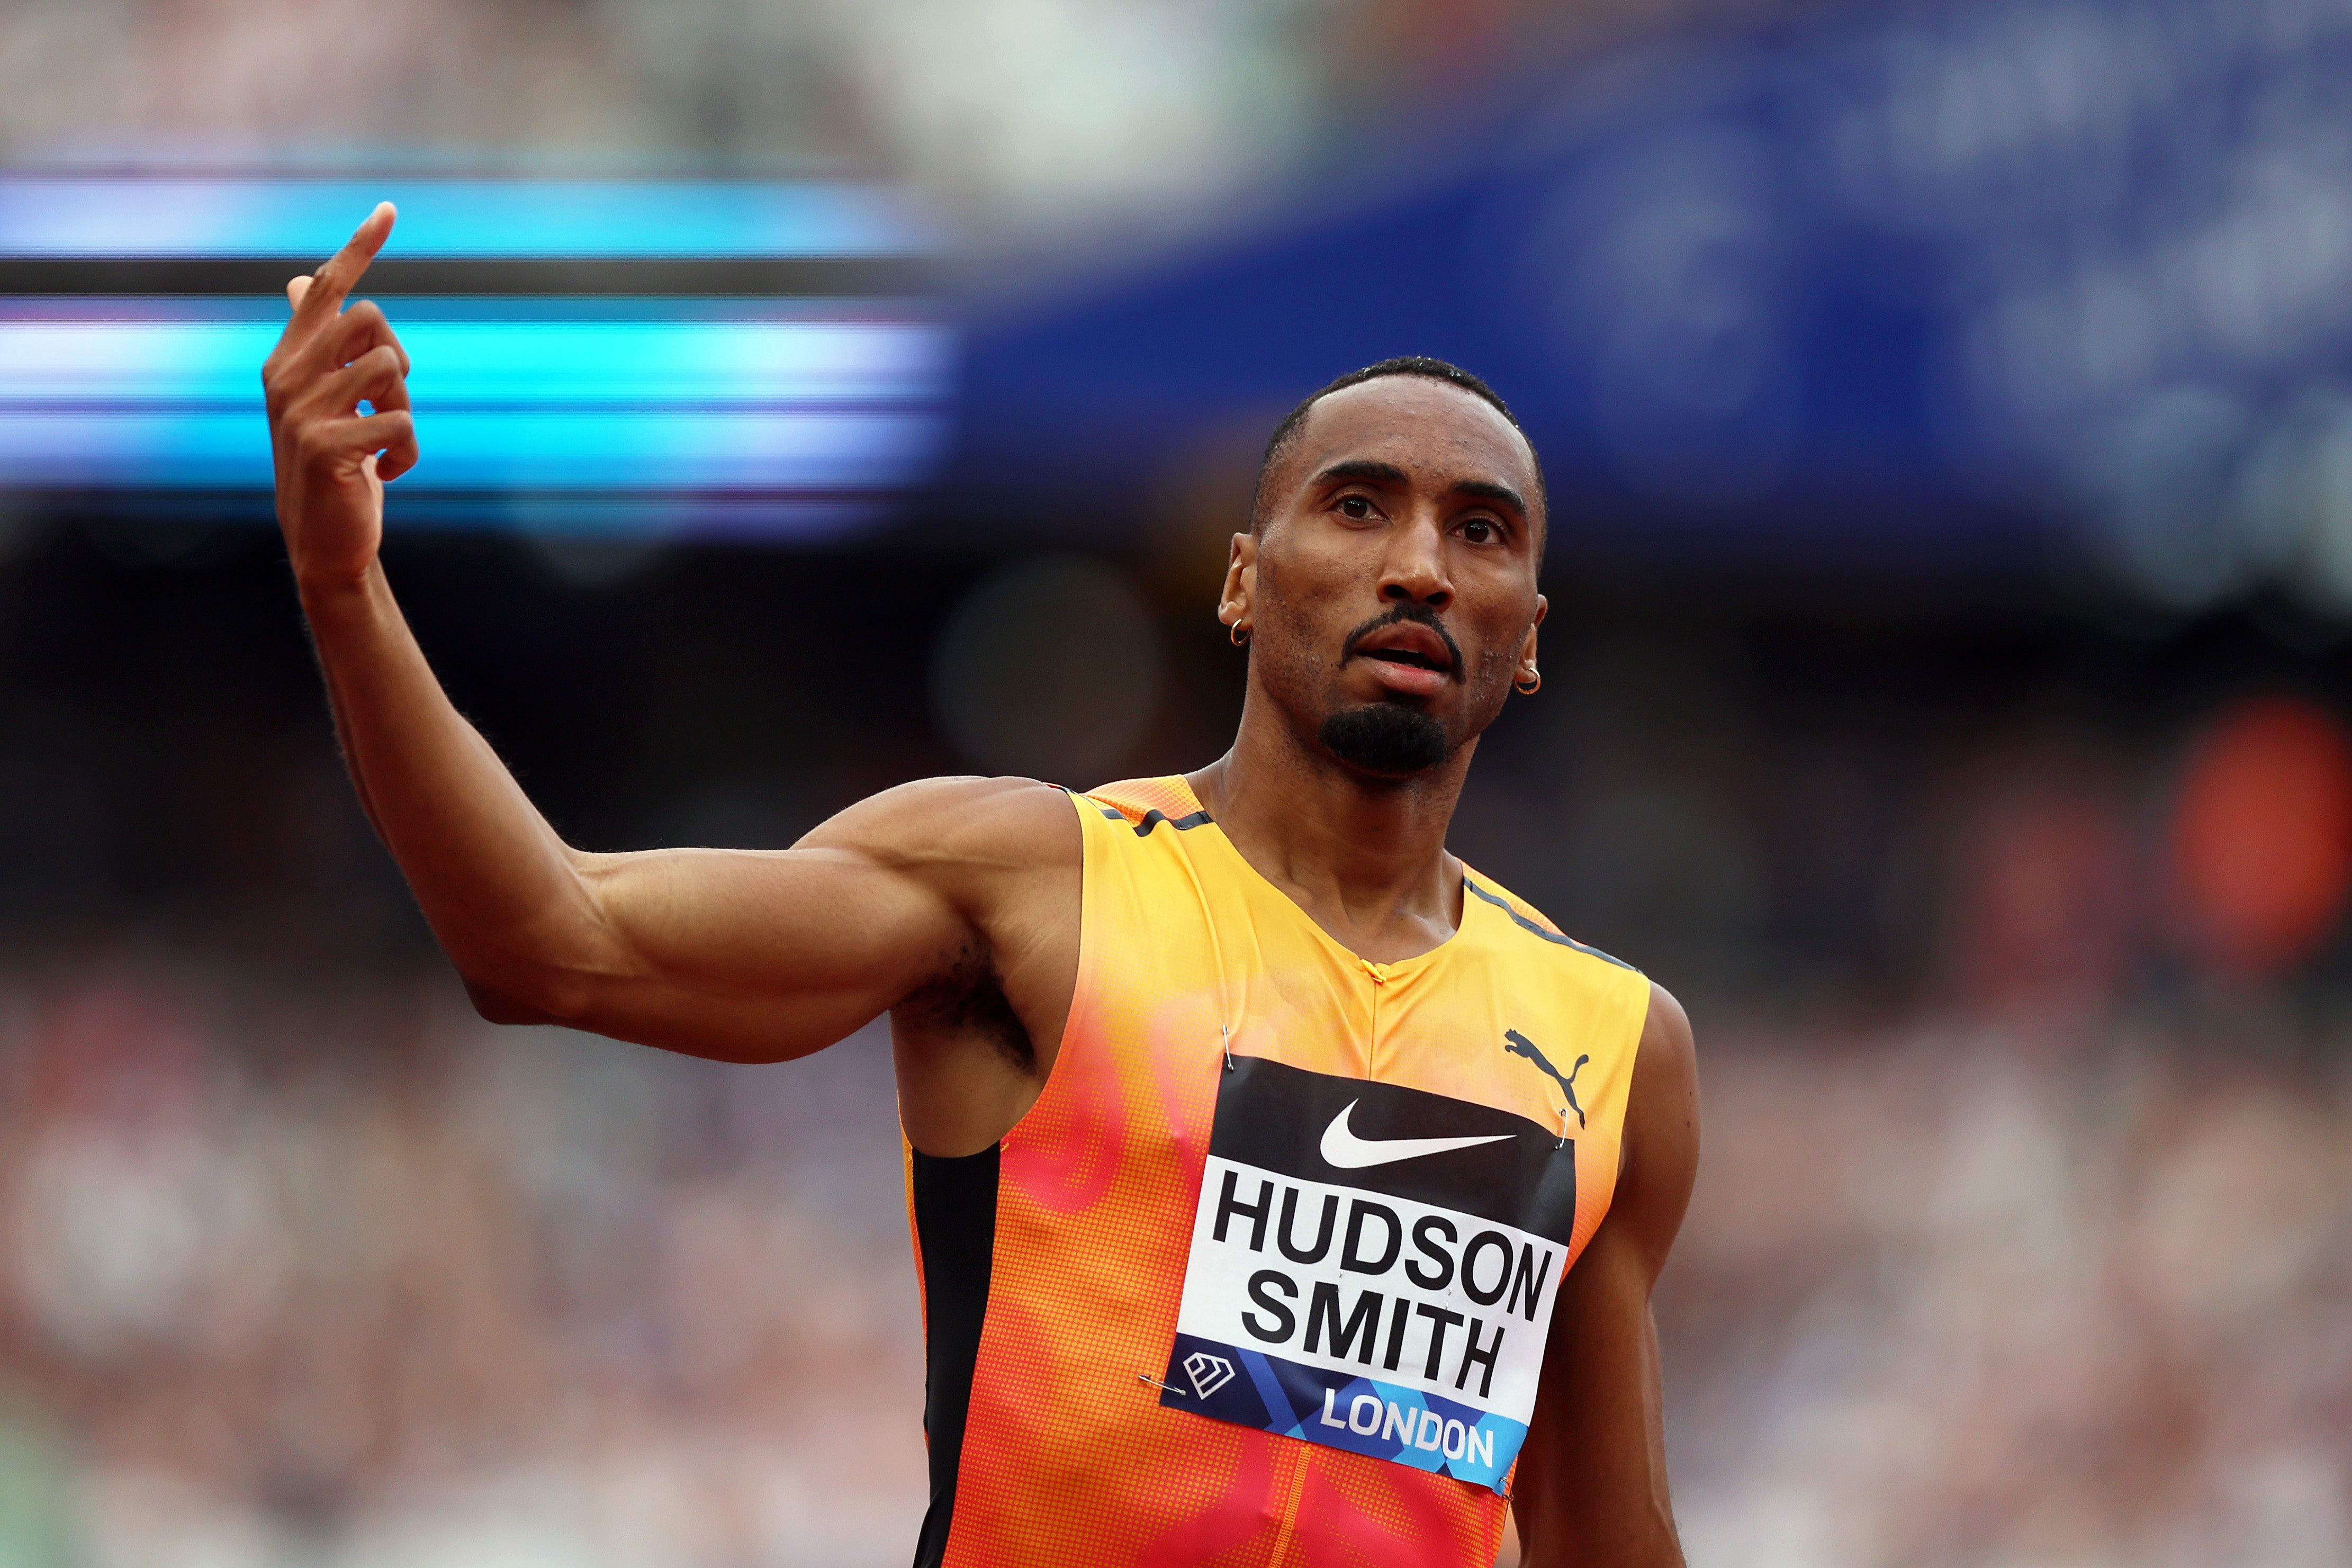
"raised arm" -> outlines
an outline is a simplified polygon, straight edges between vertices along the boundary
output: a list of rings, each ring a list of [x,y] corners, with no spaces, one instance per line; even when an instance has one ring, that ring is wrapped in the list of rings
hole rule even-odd
[[[1514,1482],[1514,1510],[1522,1539],[1524,1568],[1681,1568],[1684,1559],[1673,1521],[1664,1447],[1658,1344],[1649,1298],[1686,1210],[1696,1169],[1699,1137],[1695,1052],[1687,1016],[1670,993],[1654,985],[1629,1100],[1619,1175],[1610,1212],[1559,1289],[1536,1408]]]
[[[400,613],[379,562],[383,483],[418,460],[404,379],[408,358],[377,307],[343,301],[393,226],[387,203],[317,275],[289,286],[294,313],[263,372],[276,459],[278,512],[351,769],[365,809],[485,1016],[502,1021],[551,1020],[698,1055],[745,1061],[783,1059],[822,1047],[912,995],[965,980],[999,985],[1049,1050],[1069,993],[1051,935],[1055,900],[1076,904],[1077,828],[1066,801],[1027,781],[940,779],[889,792],[841,815],[789,851],[677,850],[622,856],[582,853],[563,842],[444,693]]]

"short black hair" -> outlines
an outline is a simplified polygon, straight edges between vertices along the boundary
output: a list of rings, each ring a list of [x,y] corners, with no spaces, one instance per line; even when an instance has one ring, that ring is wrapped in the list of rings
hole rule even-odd
[[[1410,375],[1444,382],[1463,389],[1490,405],[1525,438],[1526,431],[1505,400],[1478,375],[1450,363],[1426,355],[1406,355],[1389,358],[1336,377],[1300,401],[1276,426],[1264,451],[1254,489],[1251,516],[1251,531],[1261,531],[1265,519],[1265,490],[1268,475],[1295,442],[1314,405],[1329,394],[1367,382],[1391,376]],[[1548,521],[1548,500],[1540,458],[1529,439],[1529,452],[1535,468],[1537,503]]]

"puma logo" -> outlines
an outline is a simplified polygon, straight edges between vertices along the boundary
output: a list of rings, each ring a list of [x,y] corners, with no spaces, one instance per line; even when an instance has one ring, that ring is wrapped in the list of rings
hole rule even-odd
[[[1586,1125],[1585,1114],[1577,1099],[1573,1086],[1574,1077],[1590,1059],[1589,1055],[1580,1055],[1567,1075],[1563,1077],[1533,1043],[1516,1030],[1506,1030],[1507,1053],[1526,1058],[1559,1085],[1566,1098],[1568,1107],[1576,1112],[1580,1128]]]

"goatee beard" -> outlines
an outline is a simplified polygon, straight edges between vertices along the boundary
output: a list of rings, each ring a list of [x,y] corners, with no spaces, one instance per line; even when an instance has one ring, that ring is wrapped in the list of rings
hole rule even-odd
[[[1418,710],[1392,703],[1372,703],[1341,710],[1327,718],[1318,728],[1318,741],[1337,759],[1363,772],[1391,778],[1402,778],[1423,773],[1445,761],[1452,750],[1443,727],[1432,717]]]

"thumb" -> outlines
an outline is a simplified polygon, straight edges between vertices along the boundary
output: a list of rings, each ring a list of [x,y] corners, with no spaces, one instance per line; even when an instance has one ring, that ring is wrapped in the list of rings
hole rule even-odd
[[[285,288],[290,305],[298,308],[308,292],[313,280],[308,274],[291,279]]]

